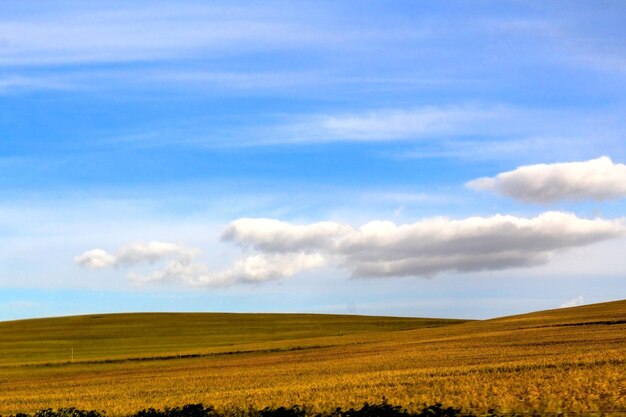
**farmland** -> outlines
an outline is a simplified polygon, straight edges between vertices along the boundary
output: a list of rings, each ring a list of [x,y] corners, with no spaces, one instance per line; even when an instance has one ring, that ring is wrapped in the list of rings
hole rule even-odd
[[[35,411],[43,408],[74,407],[107,411],[108,415],[125,415],[147,407],[161,408],[200,402],[213,405],[218,409],[275,406],[299,404],[324,412],[337,407],[355,407],[367,402],[380,402],[383,397],[414,410],[436,402],[480,413],[492,408],[505,411],[626,411],[626,300],[480,321],[315,315],[153,314],[104,315],[16,321],[0,323],[0,414]]]

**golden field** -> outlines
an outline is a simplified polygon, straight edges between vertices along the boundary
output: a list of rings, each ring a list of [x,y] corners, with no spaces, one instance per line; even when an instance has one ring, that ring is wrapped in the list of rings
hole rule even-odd
[[[301,404],[318,411],[357,406],[384,398],[415,411],[437,402],[482,414],[492,407],[503,412],[557,411],[590,412],[626,411],[626,300],[572,308],[547,311],[483,321],[463,321],[347,316],[303,315],[151,314],[87,316],[0,323],[0,414],[35,411],[44,408],[73,407],[106,411],[108,415],[125,415],[147,407],[161,408],[199,402],[221,409]],[[74,363],[68,362],[72,346],[75,352]]]

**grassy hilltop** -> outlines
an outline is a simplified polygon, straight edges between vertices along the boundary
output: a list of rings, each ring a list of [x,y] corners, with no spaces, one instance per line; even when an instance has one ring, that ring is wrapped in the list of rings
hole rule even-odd
[[[146,407],[162,407],[201,402],[221,408],[253,406],[260,407],[299,404],[326,411],[338,406],[358,406],[366,401],[379,403],[382,397],[415,410],[436,402],[482,413],[491,407],[504,411],[626,411],[626,300],[567,309],[554,310],[482,321],[466,321],[323,315],[156,314],[103,315],[0,322],[0,414],[60,407],[106,410],[109,415],[124,415]],[[72,346],[75,353],[74,363],[68,363]]]
[[[255,349],[289,349],[295,340],[300,347],[308,338],[317,340],[321,337],[343,336],[364,333],[372,333],[440,326],[465,322],[460,320],[302,314],[242,314],[220,313],[135,313],[77,316],[0,322],[0,365],[16,364],[57,363],[70,361],[73,348],[75,362],[146,358],[193,355]]]

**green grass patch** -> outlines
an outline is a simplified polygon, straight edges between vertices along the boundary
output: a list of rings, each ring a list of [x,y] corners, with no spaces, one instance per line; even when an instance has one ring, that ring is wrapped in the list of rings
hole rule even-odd
[[[136,313],[123,314],[90,315],[0,322],[0,366],[33,363],[65,362],[72,360],[72,350],[74,361],[94,361],[202,355],[255,350],[290,349],[317,344],[311,339],[414,329],[443,326],[465,322],[459,320],[359,316],[353,315],[273,314],[186,313]],[[274,346],[272,342],[281,342],[280,346]],[[301,341],[291,344],[284,342]]]

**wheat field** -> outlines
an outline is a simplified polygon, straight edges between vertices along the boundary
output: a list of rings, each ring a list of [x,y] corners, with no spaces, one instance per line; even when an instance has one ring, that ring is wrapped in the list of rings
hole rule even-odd
[[[252,407],[303,405],[314,411],[326,411],[339,407],[354,407],[384,399],[414,411],[437,402],[480,414],[494,408],[502,412],[603,412],[626,411],[626,300],[572,308],[547,311],[482,321],[462,321],[348,316],[296,315],[147,314],[88,316],[0,323],[0,414],[35,411],[44,408],[73,407],[106,411],[109,416],[126,415],[148,407],[162,408],[200,402],[222,410]],[[74,346],[74,362],[68,353]]]

